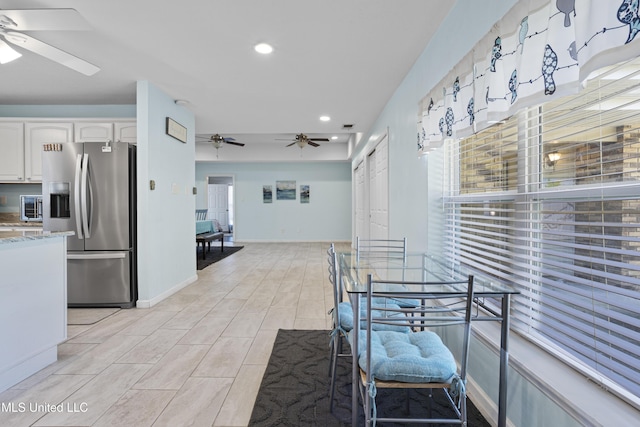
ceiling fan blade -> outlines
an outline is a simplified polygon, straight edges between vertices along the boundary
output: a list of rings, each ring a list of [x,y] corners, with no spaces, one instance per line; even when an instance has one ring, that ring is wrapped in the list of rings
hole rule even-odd
[[[285,146],[288,147],[289,147],[297,143],[295,142],[293,142]]]
[[[320,144],[318,144],[310,140],[306,143],[308,143],[308,145],[315,147],[319,147]]]
[[[229,137],[223,137],[223,139],[225,142],[234,141],[235,141],[235,138]]]
[[[4,26],[6,29],[24,31],[54,30],[69,31],[83,31],[92,30],[91,26],[75,9],[30,9],[26,10],[0,10],[0,26]]]
[[[329,139],[327,138],[308,138],[309,141],[314,141],[325,142],[329,142]]]
[[[229,144],[239,146],[243,146],[246,144],[237,142],[225,140],[226,143]]]
[[[12,48],[6,43],[0,39],[0,64],[4,64],[14,60],[22,56],[21,54]]]
[[[33,52],[53,61],[70,68],[85,75],[90,76],[100,71],[100,68],[88,62],[25,34],[10,31],[3,34],[6,40],[15,45]]]

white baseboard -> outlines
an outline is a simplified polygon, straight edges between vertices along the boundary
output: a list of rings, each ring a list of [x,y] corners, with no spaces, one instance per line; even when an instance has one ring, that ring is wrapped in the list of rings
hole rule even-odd
[[[235,244],[250,243],[328,243],[326,244],[335,243],[352,243],[348,240],[285,240],[263,239],[265,240],[253,239],[243,239],[241,240],[235,239],[233,243]]]
[[[136,308],[149,308],[155,305],[179,291],[197,280],[198,278],[197,274],[193,276],[178,284],[164,292],[152,298],[147,300],[143,300],[139,299],[136,302]]]

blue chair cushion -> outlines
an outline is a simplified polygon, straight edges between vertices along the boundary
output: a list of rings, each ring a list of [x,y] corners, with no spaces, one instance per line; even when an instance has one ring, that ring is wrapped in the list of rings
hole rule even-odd
[[[341,302],[338,307],[338,314],[341,328],[348,332],[352,330],[354,325],[353,314],[353,310],[351,304],[348,302]],[[411,331],[410,327],[405,325],[397,325],[375,324],[373,326],[375,330],[387,330],[407,333]],[[379,310],[374,310],[372,315],[376,317],[380,317],[384,316],[384,312]],[[384,305],[389,308],[400,309],[398,305],[387,302],[386,304],[381,304],[380,306]],[[361,317],[366,316],[366,305],[360,307],[361,311]],[[361,324],[361,329],[366,328],[366,322],[362,321]],[[392,316],[397,316],[402,314],[393,313]]]
[[[384,304],[386,302],[390,302],[396,304],[402,308],[414,308],[420,306],[420,301],[416,299],[393,298],[377,297],[372,299],[372,303],[378,305]]]
[[[438,382],[450,382],[457,374],[456,362],[452,354],[436,333],[429,331],[424,331],[409,333],[401,333],[390,331],[372,331],[371,344],[371,365],[374,378],[385,381],[395,381],[415,383]],[[366,330],[359,336],[359,366],[366,371]]]
[[[397,304],[403,308],[408,308],[419,307],[421,304],[419,300],[415,299],[396,298],[374,297],[371,301],[375,304],[383,304],[386,302],[391,302]],[[407,287],[401,284],[396,284],[393,283],[384,285],[384,289],[388,291],[397,292],[408,291]],[[382,290],[378,285],[375,290]]]

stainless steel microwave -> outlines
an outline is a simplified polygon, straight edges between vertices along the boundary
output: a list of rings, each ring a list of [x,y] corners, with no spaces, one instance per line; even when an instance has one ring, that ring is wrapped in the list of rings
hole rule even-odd
[[[42,199],[42,195],[20,195],[20,221],[43,221]]]

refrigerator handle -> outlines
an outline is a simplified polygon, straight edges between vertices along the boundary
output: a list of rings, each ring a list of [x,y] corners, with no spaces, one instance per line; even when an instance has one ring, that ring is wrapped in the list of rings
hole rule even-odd
[[[82,155],[78,154],[76,158],[75,174],[74,185],[74,202],[75,218],[77,234],[77,238],[81,240],[84,238],[84,234],[82,232],[82,223],[80,203],[81,199],[80,181],[81,177],[81,171]]]
[[[90,184],[89,165],[89,155],[85,153],[82,160],[82,176],[81,180],[82,194],[82,224],[85,238],[91,238],[91,223],[90,212],[93,202],[93,195]]]
[[[125,259],[128,252],[117,252],[99,253],[95,253],[79,252],[81,253],[73,252],[67,252],[67,260],[94,260],[117,259]]]

